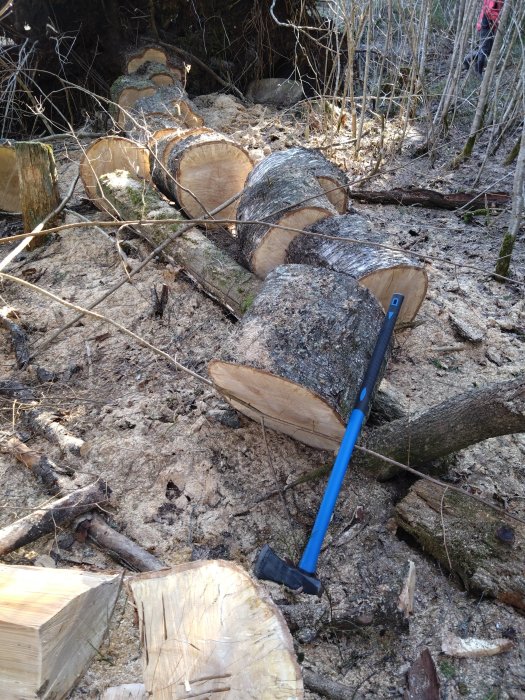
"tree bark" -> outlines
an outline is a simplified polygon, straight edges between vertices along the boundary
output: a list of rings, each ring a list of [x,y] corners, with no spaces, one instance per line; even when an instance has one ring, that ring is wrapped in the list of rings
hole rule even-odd
[[[435,471],[434,461],[488,438],[525,431],[525,374],[516,380],[493,384],[461,394],[432,407],[414,418],[405,418],[382,425],[372,432],[366,443],[366,447],[387,457],[426,471]],[[355,457],[356,461],[379,479],[389,479],[400,470],[395,466],[385,463],[371,455],[362,454]]]
[[[132,91],[129,98],[133,100],[132,104],[127,106],[128,116],[123,119],[122,125],[126,132],[135,132],[140,128],[149,136],[153,135],[159,129],[177,125],[182,129],[191,129],[201,127],[204,123],[204,119],[190,100],[181,83],[175,81],[172,85],[160,87],[152,83],[155,88],[153,92],[148,91],[134,100]],[[122,76],[117,80],[130,82],[135,76]],[[122,93],[122,99],[128,98]],[[121,100],[117,103],[121,106]]]
[[[263,280],[272,269],[284,263],[287,249],[292,240],[304,229],[323,218],[335,215],[337,212],[326,196],[316,177],[305,170],[298,169],[274,172],[268,177],[262,169],[250,178],[250,183],[244,191],[239,203],[238,216],[239,223],[237,229],[242,255],[247,267]],[[248,223],[255,220],[256,224]]]
[[[348,214],[323,219],[307,229],[305,233],[297,236],[290,245],[287,252],[287,262],[324,267],[353,277],[372,292],[386,312],[394,293],[403,294],[405,298],[397,322],[408,322],[413,320],[425,297],[428,283],[425,267],[417,259],[377,246],[366,245],[370,242],[381,242],[385,239],[371,233],[365,220],[358,215]],[[348,240],[332,240],[332,237],[342,238]]]
[[[16,157],[14,146],[11,143],[7,142],[0,145],[0,211],[4,211],[13,213],[21,211],[19,175],[17,170]]]
[[[307,444],[326,449],[337,450],[345,429],[345,425],[373,350],[384,315],[379,305],[370,293],[351,278],[328,270],[302,265],[285,265],[277,268],[269,275],[251,307],[236,328],[220,357],[210,362],[209,373],[217,390],[238,410],[260,423],[263,418],[266,427],[274,428]]]
[[[423,548],[445,567],[458,575],[467,589],[481,592],[525,612],[525,579],[523,573],[525,569],[525,526],[517,521],[504,521],[501,515],[479,502],[435,484],[420,479],[411,489],[409,493],[396,507],[396,518],[400,527],[416,538]]]
[[[470,209],[478,209],[482,207],[505,206],[511,199],[508,194],[496,192],[472,193],[464,193],[460,192],[445,194],[436,191],[425,189],[394,189],[381,191],[352,190],[349,195],[354,199],[373,203],[412,206],[416,206],[454,210],[461,208]]]

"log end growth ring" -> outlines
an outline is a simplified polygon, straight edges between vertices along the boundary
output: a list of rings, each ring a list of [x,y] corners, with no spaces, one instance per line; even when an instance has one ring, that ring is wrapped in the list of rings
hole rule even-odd
[[[377,299],[386,313],[393,293],[403,294],[405,298],[398,319],[398,323],[407,323],[414,319],[426,295],[428,280],[425,268],[401,264],[387,270],[383,269],[377,270],[359,279],[360,284],[367,288]]]
[[[209,365],[209,373],[216,388],[234,408],[260,424],[263,416],[265,427],[286,434],[303,443],[321,449],[336,451],[344,434],[345,426],[340,416],[322,399],[312,391],[292,381],[255,368],[212,359]]]

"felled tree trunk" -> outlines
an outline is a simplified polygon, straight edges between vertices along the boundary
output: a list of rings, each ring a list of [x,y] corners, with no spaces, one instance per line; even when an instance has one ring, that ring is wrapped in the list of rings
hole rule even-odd
[[[14,148],[11,143],[7,142],[0,145],[0,211],[10,212],[12,213],[21,211],[19,177],[16,162],[16,156]]]
[[[159,177],[157,169],[153,175],[155,184],[171,199],[176,202],[189,218],[198,218],[218,207],[243,189],[247,176],[253,167],[252,160],[246,151],[231,139],[216,132],[198,129],[182,136],[170,147],[166,167],[171,177]],[[237,211],[237,201],[224,208],[219,218],[234,219]],[[206,225],[213,228],[213,222]]]
[[[250,183],[246,188],[239,202],[238,213],[239,223],[237,229],[242,255],[247,267],[263,280],[271,270],[285,261],[287,248],[293,239],[304,229],[321,219],[337,213],[315,176],[303,170],[280,170],[268,176],[262,171],[250,177]],[[255,225],[249,221],[256,221]]]
[[[339,213],[346,213],[348,206],[348,180],[347,175],[317,150],[299,147],[295,147],[280,151],[276,151],[265,158],[256,165],[247,181],[247,187],[263,178],[269,178],[280,172],[295,169],[307,172],[315,177],[325,192],[328,199]]]
[[[209,373],[217,390],[238,410],[253,419],[307,444],[324,449],[337,449],[345,429],[345,425],[373,350],[384,315],[379,305],[370,293],[351,278],[328,270],[301,265],[279,266],[269,275],[250,309],[237,326],[220,358],[209,362]]]
[[[525,580],[523,574],[525,567],[525,526],[516,521],[504,522],[501,515],[479,502],[435,484],[420,480],[411,489],[409,493],[396,507],[396,519],[400,527],[415,537],[425,550],[439,561],[445,568],[454,572],[460,577],[467,590],[474,590],[493,597],[520,610],[525,612]]]
[[[371,434],[366,444],[368,448],[387,457],[419,469],[432,470],[433,461],[489,438],[525,431],[525,375],[516,380],[493,384],[461,394],[430,408],[418,416],[399,419],[376,428]],[[380,479],[389,479],[398,472],[398,468],[370,455],[356,456],[356,461]]]
[[[236,316],[240,318],[251,304],[260,287],[261,282],[237,263],[194,227],[176,238],[167,250],[190,278],[203,288],[205,292]],[[181,225],[165,223],[165,219],[173,219],[180,216],[177,210],[170,206],[149,186],[125,172],[120,171],[102,176],[101,183],[103,194],[122,220],[143,219],[158,219],[156,225],[146,225],[137,227],[154,245],[159,245]]]
[[[352,190],[351,195],[354,199],[375,203],[425,207],[452,210],[461,208],[472,209],[489,206],[502,206],[508,203],[511,198],[508,194],[497,192],[470,193],[460,192],[445,194],[433,190],[423,189],[395,189],[380,191]]]
[[[375,246],[367,245],[368,240],[377,240],[378,236],[372,236],[368,230],[367,223],[357,215],[348,214],[321,220],[307,229],[305,233],[297,236],[288,248],[287,262],[320,266],[352,276],[371,291],[386,311],[393,293],[403,294],[405,298],[397,322],[407,322],[413,320],[425,297],[428,282],[425,268],[418,260],[388,249]],[[348,240],[332,240],[331,237],[343,238]],[[309,231],[320,235],[311,235]]]

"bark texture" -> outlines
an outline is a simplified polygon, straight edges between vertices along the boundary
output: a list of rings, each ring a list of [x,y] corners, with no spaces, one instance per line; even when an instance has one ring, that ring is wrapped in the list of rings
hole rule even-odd
[[[525,431],[525,374],[516,380],[493,384],[461,394],[430,408],[416,417],[400,419],[383,425],[374,430],[366,444],[368,448],[385,456],[420,469],[431,471],[433,461],[489,438]],[[389,479],[400,470],[395,466],[387,464],[369,454],[356,456],[356,461],[372,472],[378,479]]]
[[[261,169],[258,174],[251,174],[250,181],[239,201],[237,231],[241,247],[242,256],[248,268],[261,278],[265,278],[268,273],[277,266],[284,263],[287,249],[292,240],[304,229],[320,219],[337,213],[315,176],[303,170],[279,170],[268,175]]]
[[[378,246],[367,245],[368,241],[380,242],[381,237],[370,232],[367,222],[360,216],[352,214],[322,219],[307,229],[305,233],[297,236],[288,248],[287,262],[325,267],[353,277],[374,294],[384,309],[388,308],[392,294],[397,293],[403,294],[405,299],[398,318],[399,323],[412,321],[425,298],[428,282],[426,272],[423,265],[416,259]],[[336,237],[344,240],[332,240]]]
[[[163,122],[168,126],[174,121],[182,127],[188,129],[203,126],[204,119],[190,100],[181,82],[175,81],[171,86],[159,87],[152,82],[155,91],[139,96],[128,109],[130,115],[122,123],[126,132],[141,125],[151,134],[162,127]],[[129,80],[135,76],[121,76],[120,80]]]
[[[168,55],[164,48],[156,44],[144,44],[142,46],[128,50],[125,54],[123,70],[126,73],[135,73],[142,74],[148,70],[142,67],[148,63],[153,63],[164,66],[177,80],[182,81],[186,74],[186,70],[183,60],[175,54]]]
[[[339,213],[346,213],[348,206],[348,179],[346,174],[317,150],[298,147],[294,147],[286,150],[274,152],[256,165],[247,181],[247,186],[264,178],[270,178],[277,173],[294,169],[302,170],[314,175],[325,192],[328,199]]]
[[[479,502],[435,484],[420,480],[411,489],[409,493],[396,507],[396,518],[400,527],[416,538],[423,548],[445,567],[458,575],[467,589],[481,592],[525,612],[525,526],[517,521],[503,519],[501,515]]]
[[[9,142],[0,144],[0,211],[4,211],[13,213],[21,210],[20,196],[19,177],[16,162],[16,156],[14,148]]]
[[[265,425],[290,435],[305,443],[327,449],[337,449],[360,384],[371,356],[384,314],[373,296],[351,278],[324,269],[298,265],[279,266],[269,275],[250,309],[235,329],[219,360],[212,360],[209,365],[209,373],[216,387],[234,407],[259,422],[264,418]]]

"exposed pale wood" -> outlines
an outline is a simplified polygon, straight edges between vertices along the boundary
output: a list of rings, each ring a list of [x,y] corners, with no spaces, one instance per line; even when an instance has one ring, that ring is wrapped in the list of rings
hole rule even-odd
[[[239,319],[251,304],[262,283],[249,272],[239,265],[197,229],[193,228],[178,236],[166,250],[193,281],[200,285],[205,292]],[[167,218],[176,219],[179,215],[178,211],[172,207],[154,190],[143,182],[121,171],[101,177],[101,184],[105,196],[121,219],[126,220],[139,218],[158,219],[158,224],[136,227],[154,246],[158,245],[178,229],[179,224],[164,223]]]
[[[444,638],[442,642],[442,652],[448,655],[459,658],[481,658],[495,655],[509,651],[514,647],[514,643],[508,638],[489,639],[471,638],[461,638],[449,632]]]
[[[490,596],[525,612],[525,526],[514,520],[506,523],[501,515],[479,502],[435,484],[420,480],[414,484],[408,495],[396,505],[396,518],[399,526],[414,537],[428,553],[438,560],[442,566],[458,575],[467,589],[482,592],[484,596]]]
[[[138,100],[144,97],[154,95],[159,88],[151,81],[134,73],[132,74],[119,76],[110,88],[110,96],[114,105],[113,109],[118,127],[123,128],[127,118],[127,115]]]
[[[68,694],[95,655],[106,633],[120,588],[121,577],[117,575],[96,574],[82,570],[0,565],[0,694],[3,700],[60,700]]]
[[[0,211],[4,211],[13,213],[21,211],[19,177],[16,162],[16,155],[13,145],[8,142],[0,144]]]
[[[77,536],[86,537],[93,542],[122,565],[133,571],[154,571],[167,568],[165,564],[124,535],[111,528],[100,515],[95,512],[79,522],[76,528]]]
[[[69,522],[83,513],[93,509],[97,505],[101,505],[109,502],[110,490],[104,481],[100,480],[88,486],[77,490],[64,497],[47,503],[24,517],[19,519],[0,530],[0,555],[4,555],[38,539],[43,536],[53,532],[62,525]]]
[[[179,75],[174,75],[165,63],[158,62],[153,60],[148,60],[140,65],[135,72],[138,75],[152,82],[159,87],[173,85],[176,81],[180,80]]]
[[[60,202],[60,197],[58,188],[57,175],[52,146],[35,142],[16,142],[15,147],[20,193],[20,204],[25,232],[30,232],[58,207]],[[27,247],[31,249],[41,245],[45,242],[45,238],[41,236],[30,241]],[[49,222],[51,226],[57,222],[59,217],[55,221]]]
[[[509,202],[511,198],[507,193],[492,192],[474,193],[464,193],[460,192],[445,194],[426,189],[395,189],[380,191],[352,190],[349,195],[356,199],[376,203],[426,207],[453,210],[461,208],[470,209],[477,209],[488,206],[503,206]]]
[[[427,274],[423,265],[418,259],[380,247],[367,245],[369,241],[379,243],[384,241],[383,237],[370,231],[368,224],[362,217],[352,214],[323,219],[307,229],[321,236],[305,233],[297,237],[289,247],[287,255],[287,262],[322,266],[354,277],[372,292],[386,311],[393,293],[402,293],[405,297],[398,319],[398,323],[408,322],[413,320],[425,297],[428,284]],[[350,240],[332,240],[323,236],[331,236]]]
[[[68,452],[78,457],[83,457],[87,455],[91,448],[89,443],[73,435],[62,425],[58,422],[53,414],[39,408],[26,410],[24,417],[28,425],[51,442],[58,445],[63,452]]]
[[[407,574],[398,600],[398,608],[405,616],[407,618],[413,613],[414,607],[414,599],[416,579],[416,569],[413,561],[409,561]]]
[[[345,173],[323,155],[319,150],[295,147],[281,151],[277,151],[271,154],[258,163],[254,168],[246,183],[248,186],[264,177],[270,178],[281,171],[289,171],[295,169],[308,172],[316,177],[325,192],[328,199],[340,214],[346,213],[348,206],[348,179]]]
[[[17,436],[13,436],[6,441],[5,446],[6,450],[30,469],[33,474],[44,486],[48,493],[55,495],[60,491],[60,486],[56,471],[56,465],[47,457],[33,450],[20,441]]]
[[[231,139],[216,132],[199,129],[182,136],[170,148],[166,163],[170,178],[153,176],[155,183],[167,196],[178,204],[190,218],[202,218],[203,214],[213,210],[242,190],[247,176],[253,166],[252,160],[246,151]],[[220,217],[230,219],[236,218],[237,202],[233,202],[221,212]],[[215,225],[209,223],[210,229]]]
[[[131,579],[130,584],[137,608],[143,654],[145,688],[152,700],[175,700],[186,698],[218,697],[260,700],[293,700],[303,698],[303,685],[290,634],[278,609],[240,566],[233,562],[217,561],[198,561],[180,565],[168,571],[142,575]]]
[[[187,70],[184,62],[179,56],[167,53],[162,47],[156,44],[149,44],[128,51],[125,58],[125,63],[124,72],[129,73],[140,72],[141,66],[148,62],[152,62],[164,65],[175,77],[176,79],[181,81],[185,78]]]
[[[99,191],[99,180],[102,175],[119,170],[125,170],[143,179],[149,180],[149,154],[148,149],[126,138],[115,136],[107,136],[94,141],[85,149],[80,162],[80,176],[87,196],[97,208],[110,213],[114,213]]]
[[[147,697],[144,685],[136,683],[134,684],[126,684],[109,688],[104,691],[100,696],[100,700],[147,700]]]
[[[279,170],[268,177],[262,171],[250,177],[250,182],[240,199],[237,216],[239,220],[237,230],[243,257],[247,267],[260,277],[264,279],[271,270],[285,261],[287,248],[291,242],[301,231],[323,218],[336,214],[336,210],[326,197],[322,188],[315,176],[305,171],[292,170],[288,171]],[[247,223],[251,221],[261,222],[256,224]]]
[[[307,444],[325,449],[337,449],[343,434],[346,422],[373,350],[384,315],[379,305],[370,293],[350,277],[327,270],[303,265],[279,266],[269,275],[249,310],[237,326],[219,358],[209,362],[209,373],[217,390],[237,409],[260,423],[262,413],[266,426],[285,433]]]
[[[173,149],[178,141],[191,135],[193,136],[204,133],[213,134],[213,130],[203,127],[190,130],[192,131],[184,130],[180,128],[165,128],[157,130],[150,138],[148,145],[150,152],[150,169],[152,179],[158,189],[172,199],[174,199],[173,192],[174,185],[172,176],[168,169],[169,158]]]

